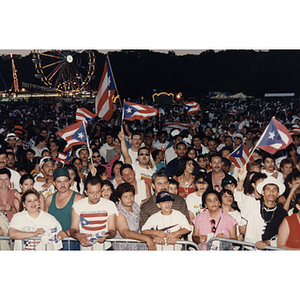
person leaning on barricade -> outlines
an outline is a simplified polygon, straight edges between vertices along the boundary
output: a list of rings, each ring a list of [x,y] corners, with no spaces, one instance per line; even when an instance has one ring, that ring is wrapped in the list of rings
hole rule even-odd
[[[88,176],[85,185],[85,189],[86,197],[74,203],[72,207],[70,235],[81,243],[81,250],[107,250],[112,247],[110,242],[105,242],[108,239],[114,238],[116,231],[116,218],[118,215],[118,211],[115,204],[110,200],[101,197],[101,179],[97,176]],[[105,243],[103,248],[104,241]]]
[[[116,220],[116,224],[117,232],[115,238],[120,239],[124,238],[137,240],[146,242],[146,244],[142,243],[139,244],[135,243],[131,243],[119,242],[113,243],[113,249],[116,250],[156,250],[156,246],[152,238],[148,236],[141,233],[139,226],[139,218],[140,210],[139,206],[135,201],[134,194],[135,196],[135,190],[134,186],[128,183],[121,183],[117,188],[114,194],[118,200],[117,207],[119,214]]]
[[[279,196],[283,194],[285,190],[284,184],[272,176],[260,181],[256,186],[256,190],[259,195],[261,195],[260,201],[258,201],[254,198],[250,196],[246,196],[243,192],[243,186],[247,173],[245,165],[240,168],[238,175],[238,182],[235,194],[235,199],[237,202],[243,216],[245,216],[248,222],[247,229],[245,235],[245,241],[248,242],[253,243],[257,249],[262,250],[267,246],[277,246],[277,239],[278,229],[282,221],[287,215],[286,210],[279,205],[277,205]]]
[[[162,191],[157,194],[156,199],[156,204],[159,209],[159,211],[148,218],[146,222],[143,226],[141,230],[143,234],[149,236],[154,240],[157,245],[162,245],[162,250],[173,250],[176,243],[179,240],[185,235],[189,234],[191,232],[192,228],[187,219],[180,211],[171,208],[174,200],[168,192]],[[181,250],[181,245],[176,245],[174,250]],[[161,247],[157,246],[160,251]]]
[[[15,214],[10,222],[9,227],[8,234],[10,238],[15,240],[14,250],[58,250],[62,248],[62,244],[61,240],[63,232],[60,223],[51,215],[39,209],[39,198],[40,194],[34,190],[27,190],[22,196],[21,200],[24,207],[23,211]],[[41,240],[33,240],[32,237],[39,237]]]
[[[192,221],[194,225],[194,230],[192,238],[194,242],[198,244],[201,249],[202,249],[206,249],[206,244],[201,248],[201,245],[207,243],[211,238],[215,237],[231,239],[237,239],[237,223],[233,217],[229,214],[221,210],[221,198],[220,193],[214,190],[207,190],[202,196],[202,204],[206,208],[202,213],[198,214],[194,220]],[[213,242],[211,250],[218,250],[219,246],[217,242]]]

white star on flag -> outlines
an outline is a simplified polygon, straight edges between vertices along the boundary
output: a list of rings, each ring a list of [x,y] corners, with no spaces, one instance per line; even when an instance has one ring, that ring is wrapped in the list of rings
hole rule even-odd
[[[132,112],[131,108],[129,108],[125,111],[128,113],[131,113]]]
[[[269,135],[270,133],[269,139],[272,139],[273,141],[275,134],[274,132],[270,132]]]
[[[83,133],[82,132],[78,134],[78,138],[81,139],[83,138]]]

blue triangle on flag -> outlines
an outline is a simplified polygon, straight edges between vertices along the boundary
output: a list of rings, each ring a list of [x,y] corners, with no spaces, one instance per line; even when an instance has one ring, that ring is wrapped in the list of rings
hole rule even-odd
[[[274,122],[271,119],[268,129],[264,135],[264,136],[261,141],[260,140],[259,146],[265,146],[275,144],[281,144],[283,143],[282,139]]]
[[[85,226],[90,224],[90,223],[87,219],[83,218],[80,214],[80,219],[81,227]]]
[[[124,115],[124,119],[125,119],[132,116],[135,112],[139,112],[139,110],[130,105],[128,105],[125,101],[123,104]]]
[[[86,137],[84,123],[82,122],[78,130],[74,131],[76,132],[72,135],[72,138],[76,140],[81,141],[87,142]]]

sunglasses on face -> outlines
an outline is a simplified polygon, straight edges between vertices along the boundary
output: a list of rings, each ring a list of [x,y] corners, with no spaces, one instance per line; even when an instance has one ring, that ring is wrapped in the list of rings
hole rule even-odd
[[[139,156],[149,156],[151,154],[147,153],[140,153]]]
[[[93,156],[93,158],[97,158],[101,156],[99,155],[95,155],[97,156]]]

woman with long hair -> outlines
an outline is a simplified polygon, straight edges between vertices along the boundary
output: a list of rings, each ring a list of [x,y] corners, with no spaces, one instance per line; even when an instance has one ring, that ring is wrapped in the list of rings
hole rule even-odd
[[[179,182],[178,193],[180,195],[185,199],[190,194],[196,191],[195,181],[195,177],[193,174],[194,168],[193,159],[192,159],[188,157],[183,157],[178,161],[178,165],[177,168],[173,177],[175,180]]]

